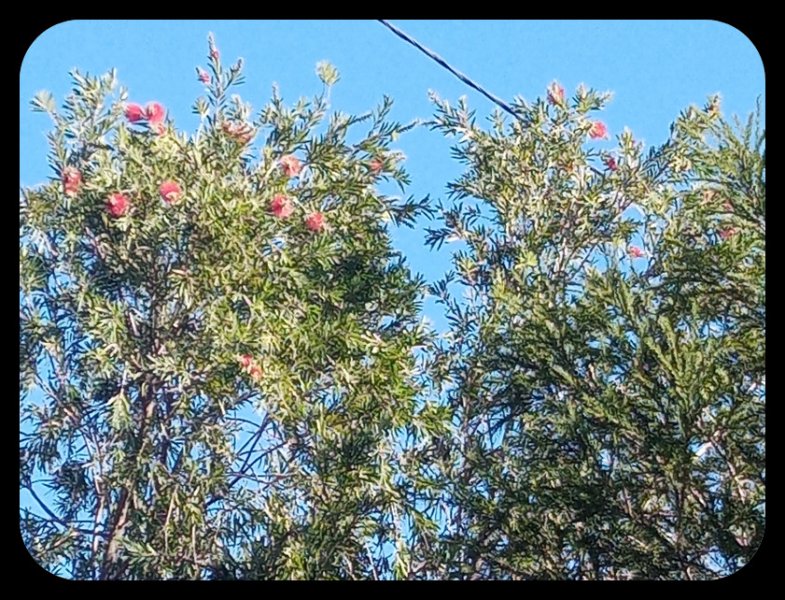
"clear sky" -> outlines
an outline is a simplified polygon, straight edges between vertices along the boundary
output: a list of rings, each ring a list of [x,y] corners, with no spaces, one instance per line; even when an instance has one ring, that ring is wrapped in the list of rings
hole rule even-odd
[[[70,88],[69,70],[75,67],[96,75],[115,67],[121,83],[129,88],[131,101],[158,100],[165,105],[179,128],[194,132],[198,118],[190,112],[194,99],[203,92],[193,69],[206,63],[206,34],[214,32],[224,63],[243,56],[247,83],[237,91],[258,110],[269,99],[272,82],[277,82],[285,99],[293,103],[298,97],[319,92],[321,85],[314,73],[316,62],[327,59],[338,68],[342,76],[331,97],[334,109],[357,114],[372,108],[385,93],[396,100],[391,117],[404,122],[433,115],[427,96],[429,88],[451,101],[465,94],[479,116],[488,115],[495,106],[375,21],[68,21],[43,32],[30,47],[21,66],[20,105],[21,185],[41,183],[48,175],[45,134],[51,125],[47,116],[29,111],[29,99],[40,89],[49,89],[60,103]],[[665,141],[670,124],[681,110],[692,103],[702,105],[710,93],[721,92],[724,113],[746,116],[764,90],[763,64],[753,44],[738,29],[715,21],[409,21],[391,21],[500,98],[510,101],[517,94],[533,101],[556,78],[571,94],[579,83],[614,92],[614,98],[602,116],[613,136],[627,126],[649,145]],[[417,196],[444,197],[446,184],[460,173],[460,166],[450,158],[448,140],[423,126],[400,138],[398,146],[406,155],[412,184],[408,192]],[[424,231],[420,228],[394,231],[394,244],[406,254],[413,268],[432,282],[448,269],[449,247],[436,254],[423,247]],[[425,310],[438,326],[444,323],[429,301]]]

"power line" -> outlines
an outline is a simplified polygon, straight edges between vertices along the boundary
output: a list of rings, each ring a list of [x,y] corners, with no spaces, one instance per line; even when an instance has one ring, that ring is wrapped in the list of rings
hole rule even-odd
[[[450,72],[460,80],[483,95],[497,105],[517,119],[520,119],[516,112],[505,102],[493,94],[489,92],[460,72],[451,66],[442,58],[437,54],[421,44],[407,34],[384,19],[377,19],[380,23],[389,29],[396,35],[415,47]]]

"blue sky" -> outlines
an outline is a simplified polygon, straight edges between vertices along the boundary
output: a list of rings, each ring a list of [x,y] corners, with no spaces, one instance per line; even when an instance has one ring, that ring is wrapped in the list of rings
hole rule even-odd
[[[277,82],[286,101],[317,93],[321,86],[314,72],[316,62],[326,59],[338,68],[342,77],[331,98],[334,109],[357,114],[372,108],[385,93],[396,100],[391,117],[404,122],[433,115],[427,92],[431,90],[452,101],[465,94],[480,118],[492,112],[494,105],[374,20],[338,21],[68,21],[43,32],[29,48],[21,67],[20,102],[21,185],[34,185],[48,177],[45,134],[51,124],[45,115],[30,113],[28,102],[37,91],[48,88],[60,102],[71,87],[68,71],[75,67],[95,75],[117,67],[120,82],[130,90],[130,99],[141,102],[155,99],[163,103],[179,128],[194,132],[198,118],[190,112],[194,99],[203,92],[193,69],[206,63],[206,35],[213,31],[225,62],[244,57],[247,83],[238,90],[257,110],[269,99],[272,82]],[[669,125],[681,110],[691,104],[702,104],[710,93],[721,92],[724,113],[746,116],[764,90],[764,68],[754,45],[734,27],[714,21],[391,21],[497,96],[510,102],[516,94],[533,101],[556,78],[571,93],[580,82],[615,95],[602,117],[613,136],[627,126],[648,144],[659,144],[667,138]],[[398,146],[405,154],[413,183],[407,193],[443,199],[446,184],[460,174],[460,167],[449,155],[450,141],[423,126],[402,137]],[[423,229],[393,231],[393,243],[406,254],[413,268],[432,282],[449,268],[447,245],[438,253],[425,249]],[[431,301],[425,307],[438,326],[444,324]]]

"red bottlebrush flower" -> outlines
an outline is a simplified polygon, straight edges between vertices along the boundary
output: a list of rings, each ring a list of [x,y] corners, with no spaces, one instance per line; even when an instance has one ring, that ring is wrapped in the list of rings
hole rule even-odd
[[[254,379],[257,380],[261,378],[263,371],[261,367],[251,355],[245,354],[238,357],[242,369]]]
[[[321,231],[324,227],[324,215],[320,212],[314,212],[308,216],[305,220],[305,224],[308,229],[312,231],[317,232]]]
[[[126,118],[129,122],[133,123],[137,122],[146,118],[145,110],[139,105],[134,103],[130,103],[126,105],[124,113]]]
[[[599,121],[594,121],[589,132],[589,136],[593,139],[604,139],[609,137],[608,135],[607,126],[603,122]]]
[[[610,171],[616,171],[618,168],[617,162],[613,156],[612,156],[605,158],[604,162],[607,167]]]
[[[295,156],[291,155],[287,155],[280,159],[280,163],[287,177],[294,177],[298,176],[302,168],[300,161]]]
[[[151,102],[147,104],[145,111],[145,116],[151,125],[158,124],[163,122],[165,118],[165,109],[160,103],[156,102]]]
[[[564,101],[565,97],[565,90],[557,81],[552,82],[547,91],[547,98],[548,102],[552,105],[562,105]]]
[[[242,143],[247,143],[254,137],[255,133],[252,127],[245,123],[232,123],[228,121],[224,121],[221,126],[223,131],[228,135],[232,137],[236,140]]]
[[[373,174],[377,175],[383,171],[384,165],[382,160],[375,158],[368,164],[370,169]]]
[[[169,204],[176,202],[182,196],[182,190],[180,186],[176,181],[169,180],[162,183],[159,188],[159,192],[163,200]]]
[[[628,252],[631,257],[636,258],[641,258],[645,256],[645,252],[640,248],[636,246],[632,245],[628,248]]]
[[[263,371],[260,365],[254,363],[249,367],[248,372],[253,379],[258,380],[262,377]]]
[[[82,177],[80,171],[74,167],[69,166],[64,169],[62,173],[62,180],[65,194],[69,196],[75,196],[77,193],[82,180]]]
[[[728,227],[718,232],[719,237],[723,240],[726,240],[735,235],[737,232],[736,228],[732,227]]]
[[[210,84],[211,78],[209,74],[201,68],[197,68],[197,72],[198,80],[203,83],[203,84],[208,85]]]
[[[243,123],[238,129],[235,136],[237,140],[243,143],[247,143],[251,141],[255,134],[254,130],[249,126]]]
[[[127,213],[129,206],[129,201],[127,197],[121,193],[112,193],[107,200],[107,211],[114,217],[120,217]]]
[[[275,195],[270,205],[270,210],[276,218],[287,218],[293,213],[294,207],[290,199],[282,194]]]

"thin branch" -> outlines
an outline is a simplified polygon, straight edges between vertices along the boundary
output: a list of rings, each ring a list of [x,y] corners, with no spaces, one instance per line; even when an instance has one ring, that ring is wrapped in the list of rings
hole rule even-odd
[[[30,485],[23,489],[27,489],[36,501],[49,517],[62,527],[81,533],[89,535],[93,534],[92,530],[80,528],[73,525],[76,521],[67,522],[55,514],[43,501],[36,493]],[[99,533],[98,535],[103,535]]]

